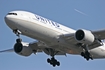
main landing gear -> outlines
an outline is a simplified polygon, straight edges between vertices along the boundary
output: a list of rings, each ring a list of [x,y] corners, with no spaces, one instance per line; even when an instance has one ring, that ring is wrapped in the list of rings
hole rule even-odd
[[[88,62],[89,59],[93,60],[92,55],[87,51],[83,52],[81,52],[81,56],[83,56]]]
[[[53,49],[49,48],[46,48],[47,54],[51,56],[51,58],[49,58],[48,57],[47,62],[53,66],[53,67],[58,66],[60,66],[60,62],[56,60],[54,56],[58,53],[58,52]]]
[[[82,46],[84,50],[84,52],[81,52],[81,56],[83,56],[88,62],[89,59],[93,60],[92,56],[89,51],[88,48],[88,47],[89,46],[85,45],[83,46]]]
[[[48,57],[47,62],[50,63],[54,68],[57,64],[57,66],[60,66],[60,62],[58,61],[53,57],[50,59]]]

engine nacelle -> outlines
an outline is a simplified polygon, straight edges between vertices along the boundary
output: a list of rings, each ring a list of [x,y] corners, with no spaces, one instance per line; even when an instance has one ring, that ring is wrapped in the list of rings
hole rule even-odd
[[[80,42],[80,43],[89,44],[93,43],[95,39],[94,35],[90,32],[92,31],[81,29],[79,30],[77,30],[75,34],[75,36],[76,40]]]
[[[18,54],[23,56],[27,56],[31,55],[33,51],[32,52],[31,46],[30,48],[28,43],[21,42],[23,43],[16,43],[14,46],[14,51]]]

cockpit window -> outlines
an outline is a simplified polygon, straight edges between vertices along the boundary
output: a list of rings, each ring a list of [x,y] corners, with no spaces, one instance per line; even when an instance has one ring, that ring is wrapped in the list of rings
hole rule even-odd
[[[8,15],[17,15],[17,13],[8,13]]]

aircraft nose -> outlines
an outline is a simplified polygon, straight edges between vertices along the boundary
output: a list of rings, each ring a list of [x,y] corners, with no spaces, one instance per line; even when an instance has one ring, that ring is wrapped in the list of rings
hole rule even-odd
[[[11,16],[7,14],[4,18],[6,22],[7,21],[11,19]]]
[[[13,21],[15,17],[16,15],[17,17],[17,13],[11,12],[10,12],[4,17],[6,18],[4,18],[6,22],[9,21]]]
[[[4,18],[6,24],[12,29],[16,28],[14,27],[14,23],[13,20],[14,22],[13,16],[7,14]]]
[[[6,15],[4,18],[5,21],[7,25],[10,24],[11,19],[9,15]]]
[[[7,14],[4,18],[5,21],[7,21],[9,17],[8,16]]]

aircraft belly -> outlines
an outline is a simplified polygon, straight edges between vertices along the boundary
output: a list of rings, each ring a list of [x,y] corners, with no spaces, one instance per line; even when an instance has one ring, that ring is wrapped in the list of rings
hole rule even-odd
[[[55,46],[58,48],[55,48],[63,51],[69,54],[78,54],[77,50],[74,49],[76,48],[72,45],[68,44],[64,41],[60,43],[60,41],[58,44],[58,38],[57,37],[63,33],[60,33],[60,32],[46,27],[41,25],[42,24],[44,23],[40,23],[36,21],[35,22],[31,21],[23,20],[15,18],[9,19],[12,21],[10,23],[14,24],[12,25],[14,26],[9,28],[14,29],[19,29],[22,33],[23,35],[36,39],[44,42],[50,46],[51,45],[55,45],[55,44],[59,46]]]
[[[93,58],[97,58],[95,59],[100,58],[105,58],[105,50],[104,50],[99,47],[95,48],[90,50],[91,55],[92,53]],[[101,47],[103,47],[102,45]]]
[[[47,42],[55,42],[58,35],[62,34],[46,27],[40,25],[41,23],[40,24],[33,22],[27,21],[23,20],[25,21],[18,19],[20,20],[16,19],[18,20],[15,20],[16,25],[18,29],[22,32],[22,34],[35,39]]]

